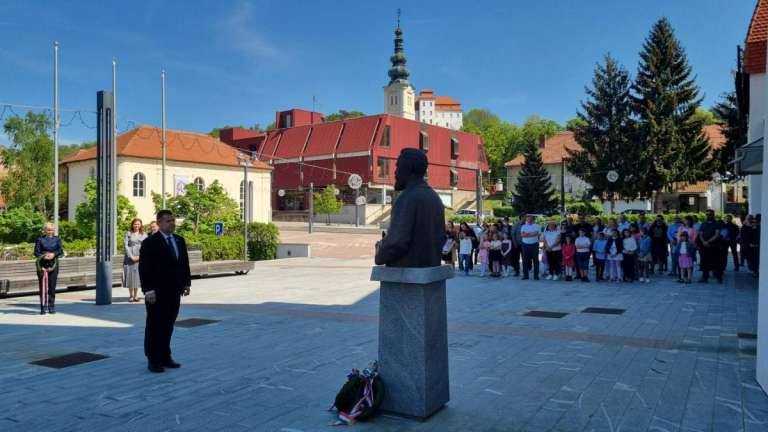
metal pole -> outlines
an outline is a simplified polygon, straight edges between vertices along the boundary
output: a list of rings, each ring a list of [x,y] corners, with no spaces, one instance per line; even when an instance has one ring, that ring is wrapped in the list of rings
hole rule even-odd
[[[308,224],[309,233],[312,234],[313,230],[313,217],[314,209],[313,211],[314,203],[313,205],[314,195],[314,189],[313,182],[310,183],[309,194],[309,226]]]
[[[57,41],[54,42],[54,93],[53,97],[54,123],[54,128],[53,132],[54,138],[54,204],[53,212],[54,220],[54,231],[58,236],[59,222],[59,147],[59,131],[60,125],[59,108],[58,85],[58,69],[59,71],[58,58],[59,45]]]
[[[482,205],[482,173],[479,167],[476,170],[476,224],[480,225],[481,221]]]
[[[560,187],[561,191],[561,215],[564,216],[566,212],[565,203],[565,193],[564,191],[565,183],[564,179],[565,175],[565,163],[564,158],[561,158],[561,183]]]
[[[113,199],[111,194],[114,189],[114,175],[110,172],[113,166],[114,155],[111,151],[114,147],[113,140],[113,106],[112,93],[100,90],[97,94],[97,211],[96,225],[97,233],[96,242],[97,246],[96,261],[96,305],[109,305],[112,300],[112,263],[114,244],[116,240],[115,235]]]
[[[111,196],[111,206],[114,212],[114,218],[113,225],[116,231],[119,226],[119,213],[117,209],[117,190],[118,186],[117,157],[116,145],[117,139],[117,91],[116,87],[117,83],[116,78],[116,60],[113,56],[112,63],[112,94],[113,98],[112,121],[112,161],[112,168],[111,173],[113,177]],[[117,256],[117,241],[113,242],[112,254]]]
[[[166,118],[165,95],[165,72],[163,68],[161,71],[161,117],[162,135],[161,139],[162,155],[161,180],[162,208],[166,209],[166,131]]]
[[[249,164],[247,160],[244,163],[244,182],[243,186],[244,194],[243,208],[244,228],[244,261],[248,261],[248,224],[250,219],[250,215],[249,208],[250,198],[248,180],[248,168]]]
[[[357,198],[359,198],[360,194],[359,189],[356,189],[355,210],[355,226],[359,228],[359,208],[360,206],[358,205]]]

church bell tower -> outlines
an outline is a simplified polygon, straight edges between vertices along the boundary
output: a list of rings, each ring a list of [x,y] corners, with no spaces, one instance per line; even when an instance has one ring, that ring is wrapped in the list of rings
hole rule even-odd
[[[398,20],[397,27],[395,31],[394,48],[394,53],[390,58],[392,65],[388,72],[390,80],[387,86],[384,87],[385,99],[385,113],[413,120],[416,118],[415,107],[415,92],[412,86],[408,80],[410,73],[405,65],[407,61],[403,47],[403,33],[400,27],[400,12],[398,9]]]

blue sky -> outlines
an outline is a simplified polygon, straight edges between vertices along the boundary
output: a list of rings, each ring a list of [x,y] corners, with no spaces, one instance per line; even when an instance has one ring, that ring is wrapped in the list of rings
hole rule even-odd
[[[521,124],[531,113],[563,123],[575,115],[596,63],[609,51],[634,75],[641,46],[654,21],[667,15],[686,49],[708,108],[722,92],[731,90],[736,44],[743,44],[755,0],[690,0],[490,1],[474,2],[447,0],[389,2],[355,1],[183,1],[80,2],[0,0],[0,102],[50,107],[52,87],[52,41],[61,43],[60,99],[62,108],[95,110],[95,91],[111,88],[111,57],[118,60],[118,112],[123,130],[132,122],[160,125],[159,74],[164,66],[167,74],[167,115],[169,128],[206,132],[223,124],[267,124],[274,120],[274,111],[295,107],[311,109],[313,94],[325,114],[339,109],[358,110],[371,114],[382,112],[397,7],[402,8],[402,25],[412,82],[417,89],[432,88],[437,94],[454,96],[467,109],[483,106],[499,114],[503,119]],[[95,114],[88,112],[70,122],[72,113],[62,113],[62,143],[94,139]]]

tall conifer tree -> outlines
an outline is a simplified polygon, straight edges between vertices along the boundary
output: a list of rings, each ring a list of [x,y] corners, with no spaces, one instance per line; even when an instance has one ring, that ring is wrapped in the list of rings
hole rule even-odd
[[[591,186],[591,193],[613,202],[616,196],[629,199],[634,198],[638,192],[633,174],[636,168],[634,164],[639,158],[638,147],[633,141],[633,123],[630,118],[631,110],[629,97],[631,84],[628,72],[611,55],[606,55],[604,63],[596,66],[591,88],[585,88],[589,100],[581,103],[582,108],[573,124],[574,137],[582,149],[576,150],[568,150],[568,170]],[[607,178],[607,173],[614,169],[619,175],[619,180],[611,183]]]
[[[553,190],[549,173],[544,169],[542,159],[538,149],[533,143],[529,143],[524,154],[525,158],[519,175],[517,181],[512,204],[517,214],[529,214],[536,213],[549,214],[554,213],[557,209],[557,202],[553,195]]]
[[[695,116],[696,110],[700,106],[701,98],[683,47],[675,36],[672,26],[666,18],[661,18],[654,25],[640,52],[641,59],[633,88],[632,105],[639,124],[638,135],[641,154],[638,184],[641,195],[647,197],[656,191],[671,187],[676,182],[692,182],[710,177],[713,165],[710,157],[711,149],[703,129],[703,121]]]

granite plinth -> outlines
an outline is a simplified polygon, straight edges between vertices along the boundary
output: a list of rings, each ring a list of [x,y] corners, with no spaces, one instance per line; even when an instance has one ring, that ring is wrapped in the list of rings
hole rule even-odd
[[[371,279],[380,281],[379,350],[379,371],[387,386],[387,395],[381,410],[402,416],[424,420],[442,408],[449,400],[447,321],[445,280],[453,277],[453,269],[449,266],[422,268],[398,268],[379,266],[373,268]]]

